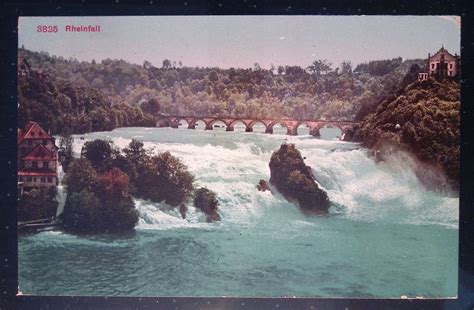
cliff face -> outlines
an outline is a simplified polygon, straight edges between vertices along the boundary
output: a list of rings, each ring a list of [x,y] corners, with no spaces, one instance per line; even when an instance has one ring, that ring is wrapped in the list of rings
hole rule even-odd
[[[431,78],[426,81],[412,83],[389,96],[379,104],[375,111],[367,115],[363,120],[360,126],[360,137],[364,145],[377,151],[387,149],[385,146],[390,145],[390,148],[401,149],[415,155],[418,160],[437,169],[441,170],[450,181],[452,187],[458,188],[459,184],[460,150],[460,86],[458,81],[447,79],[440,81]]]
[[[310,167],[305,165],[300,152],[296,149],[294,144],[282,144],[279,150],[273,153],[269,164],[271,173],[270,181],[285,198],[298,201],[299,206],[304,212],[315,213],[326,213],[330,207],[330,203],[326,192],[319,188],[315,180]]]

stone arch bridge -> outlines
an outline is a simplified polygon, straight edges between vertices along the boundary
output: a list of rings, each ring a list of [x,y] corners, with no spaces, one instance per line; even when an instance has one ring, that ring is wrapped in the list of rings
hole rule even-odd
[[[309,128],[310,134],[316,137],[320,137],[320,129],[326,127],[335,127],[340,129],[342,133],[341,138],[342,139],[348,130],[352,129],[359,122],[347,121],[317,120],[295,120],[286,118],[280,119],[264,119],[246,118],[210,116],[203,117],[191,116],[166,116],[162,115],[157,117],[156,127],[165,127],[178,128],[181,122],[184,121],[188,124],[188,129],[195,129],[197,121],[202,121],[205,125],[205,130],[213,130],[215,122],[220,122],[224,123],[226,127],[226,131],[234,131],[234,126],[240,123],[245,126],[245,132],[253,132],[253,126],[256,124],[263,124],[265,127],[265,133],[273,134],[273,127],[279,124],[287,129],[287,135],[297,135],[297,131],[300,126],[305,126]]]

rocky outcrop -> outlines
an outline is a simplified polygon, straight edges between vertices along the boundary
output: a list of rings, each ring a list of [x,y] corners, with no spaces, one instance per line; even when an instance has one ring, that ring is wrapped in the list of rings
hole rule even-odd
[[[290,201],[297,201],[300,208],[306,213],[318,214],[323,213],[327,213],[330,206],[330,201],[325,191],[319,188],[310,167],[305,164],[300,153],[296,148],[294,144],[282,144],[279,150],[273,153],[269,164],[271,173],[270,181],[283,196]]]
[[[261,179],[259,182],[259,184],[257,186],[258,191],[260,191],[264,192],[268,190],[269,191],[272,193],[272,191],[267,182],[266,181]]]
[[[186,219],[186,217],[187,207],[183,204],[181,204],[179,208],[179,212],[182,218],[182,219]]]
[[[358,124],[353,127],[348,129],[345,133],[342,140],[348,142],[361,142],[360,132]]]
[[[221,217],[217,211],[218,207],[218,201],[214,192],[206,188],[200,188],[195,191],[194,202],[194,206],[201,211],[206,214],[206,218],[207,222],[221,221]]]
[[[426,187],[437,191],[439,188],[448,189],[459,189],[460,171],[460,83],[455,79],[449,78],[437,80],[431,76],[428,80],[410,84],[399,89],[385,98],[373,111],[365,116],[360,124],[359,130],[363,146],[379,152],[382,158],[394,151],[385,152],[388,148],[399,149],[414,155],[419,162],[430,166],[434,169],[442,171],[449,181],[449,187],[442,184],[432,184],[431,180],[419,179]]]

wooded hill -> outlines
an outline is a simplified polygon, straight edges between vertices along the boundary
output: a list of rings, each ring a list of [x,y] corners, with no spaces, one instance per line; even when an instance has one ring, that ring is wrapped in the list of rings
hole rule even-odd
[[[369,112],[360,125],[360,136],[365,146],[383,150],[386,145],[408,151],[423,163],[429,164],[431,169],[439,169],[449,180],[451,186],[456,189],[459,187],[460,161],[460,82],[455,78],[436,79],[431,77],[426,81],[415,81],[406,85],[402,84],[400,88],[389,95]],[[417,173],[422,181],[431,188],[442,188],[443,184],[437,184],[429,177],[419,175],[424,172],[419,169]]]
[[[306,68],[295,66],[280,66],[264,69],[256,63],[252,69],[232,68],[228,69],[188,67],[170,60],[165,60],[159,65],[145,61],[143,65],[132,64],[122,60],[107,59],[100,62],[80,62],[74,59],[51,56],[44,52],[33,52],[20,47],[18,56],[27,60],[33,72],[29,78],[20,77],[18,85],[19,105],[19,127],[29,120],[35,120],[52,133],[61,133],[65,131],[76,133],[111,129],[122,126],[154,126],[152,115],[159,112],[167,114],[212,115],[230,115],[238,117],[289,117],[299,119],[326,119],[353,120],[360,109],[382,100],[393,88],[397,87],[413,63],[423,66],[423,60],[403,60],[399,58],[389,60],[375,61],[357,65],[354,70],[349,62],[344,62],[337,68],[322,60],[315,61]]]

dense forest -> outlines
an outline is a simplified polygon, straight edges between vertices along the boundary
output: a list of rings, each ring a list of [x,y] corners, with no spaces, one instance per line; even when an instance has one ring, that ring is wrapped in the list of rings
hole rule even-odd
[[[265,70],[256,62],[253,68],[232,68],[228,69],[187,67],[181,63],[165,59],[162,64],[152,64],[146,60],[142,65],[132,64],[122,60],[107,59],[100,62],[80,62],[75,59],[52,56],[45,52],[33,52],[20,47],[19,58],[26,59],[32,69],[29,77],[20,77],[18,85],[19,105],[19,126],[30,120],[34,120],[53,133],[78,133],[101,130],[108,130],[122,126],[153,126],[155,113],[201,115],[230,115],[240,117],[289,117],[299,119],[326,119],[353,120],[361,107],[380,101],[393,89],[399,85],[406,73],[413,64],[423,65],[423,60],[403,60],[399,58],[369,62],[353,67],[349,60],[336,67],[324,60],[316,60],[305,68],[298,66],[274,66]]]

